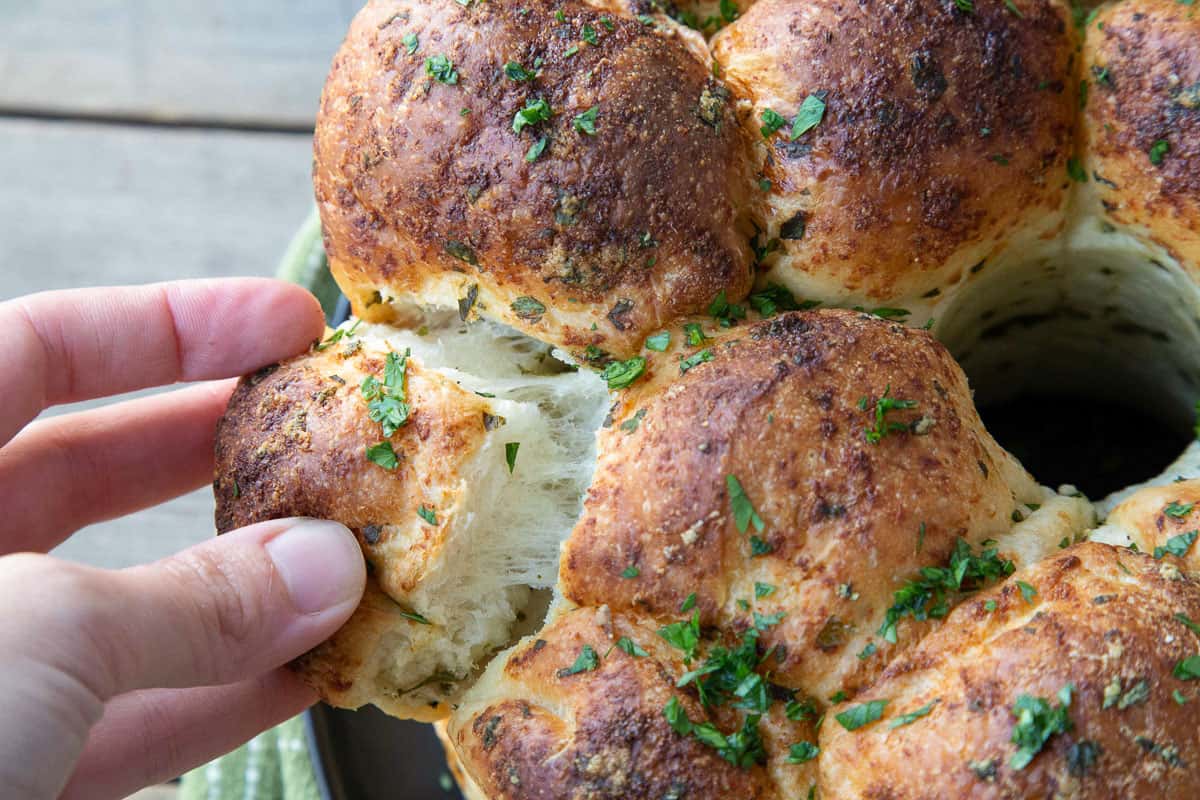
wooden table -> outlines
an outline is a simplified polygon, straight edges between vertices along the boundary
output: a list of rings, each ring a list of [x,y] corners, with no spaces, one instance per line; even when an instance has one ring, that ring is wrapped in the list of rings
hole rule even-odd
[[[89,285],[135,283],[182,277],[270,274],[290,236],[310,209],[311,132],[319,92],[330,60],[358,3],[353,0],[215,0],[195,4],[172,0],[16,0],[0,3],[0,275],[0,300],[42,290]],[[57,551],[63,557],[114,567],[149,561],[212,535],[212,492],[204,489],[162,506],[84,530]]]

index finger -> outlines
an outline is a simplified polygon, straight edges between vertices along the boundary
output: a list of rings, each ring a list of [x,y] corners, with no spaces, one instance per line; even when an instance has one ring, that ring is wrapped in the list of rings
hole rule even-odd
[[[182,381],[215,379],[242,374],[299,352],[322,334],[323,318],[317,300],[302,288],[276,280],[247,278],[239,279],[178,281],[137,287],[79,289],[41,293],[0,303],[0,330],[9,331],[9,343],[0,354],[0,443],[6,441],[47,406]]]

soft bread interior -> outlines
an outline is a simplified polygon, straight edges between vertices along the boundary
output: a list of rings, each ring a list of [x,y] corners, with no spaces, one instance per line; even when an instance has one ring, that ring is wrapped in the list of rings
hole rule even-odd
[[[400,687],[413,694],[405,700],[445,698],[443,687],[469,677],[492,652],[510,641],[514,627],[531,617],[541,620],[546,602],[546,592],[557,580],[559,547],[574,525],[596,461],[595,433],[601,426],[610,402],[606,384],[590,370],[577,370],[554,355],[548,348],[503,326],[485,322],[465,324],[452,312],[426,314],[413,329],[360,323],[354,335],[368,344],[382,344],[453,380],[462,387],[487,398],[490,416],[486,438],[461,469],[462,485],[440,553],[430,559],[421,580],[404,601],[440,630],[439,646],[414,648],[400,629],[377,652],[392,655],[378,666],[382,685]],[[384,526],[402,544],[405,530]],[[507,446],[518,445],[510,473]]]

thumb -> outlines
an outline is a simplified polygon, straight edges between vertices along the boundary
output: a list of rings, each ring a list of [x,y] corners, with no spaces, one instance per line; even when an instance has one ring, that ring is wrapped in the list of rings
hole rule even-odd
[[[21,640],[34,644],[41,660],[59,661],[46,665],[75,677],[102,701],[136,689],[224,684],[259,675],[297,656],[329,637],[350,615],[360,600],[365,580],[364,558],[351,532],[339,523],[299,518],[267,522],[234,531],[151,565],[113,572],[62,564],[41,556],[16,557],[27,566],[0,571],[0,595],[16,591],[26,636],[9,629],[8,646],[21,648]]]

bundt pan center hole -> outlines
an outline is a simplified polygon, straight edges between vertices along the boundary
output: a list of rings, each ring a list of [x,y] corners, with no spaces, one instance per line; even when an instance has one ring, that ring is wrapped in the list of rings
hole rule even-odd
[[[939,334],[967,373],[981,417],[991,433],[1044,485],[1072,484],[1094,501],[1172,470],[1181,471],[1194,439],[1196,401],[1200,396],[1200,296],[1180,269],[1146,247],[1112,247],[1074,247],[1004,270],[1003,280],[981,281],[967,291],[939,326]]]

